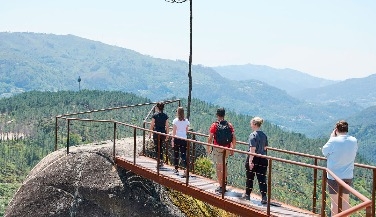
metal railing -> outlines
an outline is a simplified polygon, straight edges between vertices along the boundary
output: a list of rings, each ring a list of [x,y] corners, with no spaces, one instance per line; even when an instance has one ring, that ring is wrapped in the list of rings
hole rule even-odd
[[[374,216],[375,210],[374,204],[375,198],[375,193],[376,167],[356,163],[355,166],[367,169],[371,169],[373,172],[372,201],[345,183],[336,176],[331,171],[324,167],[318,165],[319,160],[326,160],[326,158],[302,153],[268,147],[268,150],[294,155],[311,158],[315,160],[313,165],[280,158],[255,154],[239,150],[230,149],[222,147],[215,146],[216,148],[220,148],[226,150],[223,153],[223,161],[225,158],[225,152],[228,151],[233,151],[240,155],[252,155],[268,159],[269,164],[267,177],[268,183],[268,199],[267,212],[270,216],[270,199],[272,198],[271,183],[273,179],[272,168],[273,170],[273,162],[277,162],[295,165],[306,168],[311,168],[314,172],[314,181],[312,193],[312,212],[316,214],[317,206],[317,183],[319,170],[322,172],[321,181],[321,206],[320,215],[325,217],[326,201],[327,196],[326,193],[326,174],[328,173],[332,175],[340,185],[339,192],[341,194],[345,188],[358,199],[362,202],[345,211],[339,213],[335,216],[343,216],[354,213],[360,210],[363,210],[367,217]],[[171,138],[178,138],[169,135],[153,131],[146,128],[147,120],[154,111],[154,105],[151,109],[143,121],[142,127],[113,120],[100,120],[85,118],[74,118],[70,116],[82,114],[126,108],[130,108],[138,106],[152,105],[157,103],[147,103],[141,104],[104,109],[103,109],[56,116],[55,135],[55,150],[57,150],[58,119],[64,119],[67,123],[67,139],[66,144],[67,154],[69,154],[71,123],[73,121],[104,123],[108,123],[113,125],[113,157],[116,158],[116,148],[117,128],[119,125],[127,127],[133,131],[134,145],[134,151],[133,156],[134,164],[136,164],[136,142],[137,130],[142,132],[143,144],[142,150],[145,154],[145,137],[146,133],[154,133],[160,136],[168,136]],[[188,144],[187,148],[187,152],[190,153],[191,149],[196,150],[195,146],[197,145],[215,147],[212,144],[196,140],[197,136],[206,138],[208,135],[191,131],[188,131],[192,139],[186,139]],[[186,177],[186,185],[189,185],[189,173],[191,170],[194,174],[194,165],[195,157],[191,161],[189,157],[187,159],[187,168],[188,174]],[[170,103],[177,102],[180,107],[180,100],[171,100],[164,103]],[[248,145],[246,142],[237,141],[237,144]],[[339,204],[341,204],[341,195],[338,200]],[[224,190],[222,193],[222,199],[224,199]],[[225,164],[223,164],[223,172],[225,169]],[[223,179],[222,187],[224,185],[225,179]],[[166,160],[168,155],[166,151]],[[159,166],[157,172],[159,175]],[[162,150],[158,149],[158,153]],[[157,155],[159,158],[159,153]]]

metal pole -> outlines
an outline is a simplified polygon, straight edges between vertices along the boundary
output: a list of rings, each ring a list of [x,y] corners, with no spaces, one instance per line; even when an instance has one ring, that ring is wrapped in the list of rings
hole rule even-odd
[[[187,157],[187,153],[189,154],[190,150],[190,141],[188,141],[186,153],[187,158],[186,156],[186,186],[188,186],[189,182],[189,172],[190,168],[189,163],[190,165],[189,155]]]
[[[196,153],[196,146],[195,148],[196,143],[193,143],[192,158],[192,172],[195,173],[195,169]],[[196,136],[197,135],[193,134],[192,139],[195,140],[196,140]]]
[[[313,179],[314,183],[313,184],[313,189],[312,204],[313,204],[312,208],[312,212],[315,213],[316,213],[317,203],[316,205],[317,201],[317,186],[316,188],[317,184],[317,170],[318,169],[314,168]],[[318,163],[317,158],[315,158],[314,163],[314,164],[316,167]]]
[[[57,121],[58,123],[58,118],[56,115],[55,120],[55,151],[57,151],[57,136],[58,138],[57,133],[58,132],[57,125],[58,127]]]
[[[142,155],[145,156],[145,151],[146,153],[145,148],[145,138],[146,134],[145,130],[143,130],[143,150]],[[143,124],[143,128],[145,129],[146,125],[146,123],[144,120]]]
[[[267,188],[268,188],[267,192],[268,196],[267,201],[267,215],[270,216],[270,207],[271,191],[271,183],[272,177],[271,179],[272,173],[272,161],[273,160],[269,159],[268,168],[268,184]]]
[[[322,193],[321,198],[322,196],[321,211],[321,216],[325,216],[326,202],[326,183],[327,181],[326,170],[323,170],[322,179]]]
[[[113,139],[113,158],[115,162],[115,151],[116,137],[116,122],[114,122],[114,126]]]
[[[137,149],[136,144],[136,128],[134,128],[134,134],[133,132],[134,140],[134,165],[136,165],[136,147]]]
[[[224,199],[225,189],[226,189],[225,182],[226,177],[227,179],[226,174],[226,161],[225,163],[226,157],[226,151],[225,149],[221,149],[223,150],[222,161],[222,184],[221,182],[222,190],[222,199]]]
[[[158,138],[157,146],[158,144],[157,151],[158,149],[157,156],[157,173],[159,177],[159,173],[160,161],[161,161],[160,156],[161,148],[160,144],[161,146],[160,141],[160,134],[158,134],[157,140]]]
[[[373,169],[373,178],[372,193],[372,216],[375,216],[375,205],[376,189],[376,169]]]
[[[67,145],[66,143],[67,149],[67,156],[69,153],[69,142],[70,138],[69,140],[70,125],[70,119],[68,119],[67,124],[68,122],[67,131]]]
[[[342,205],[343,189],[342,185],[338,185],[338,204],[337,202],[338,206],[338,213],[341,213],[343,211],[342,208],[343,210]]]

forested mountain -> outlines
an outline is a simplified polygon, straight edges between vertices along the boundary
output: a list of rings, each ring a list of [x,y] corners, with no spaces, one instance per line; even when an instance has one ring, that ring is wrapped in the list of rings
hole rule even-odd
[[[61,35],[26,33],[0,33],[0,96],[8,97],[14,94],[33,90],[48,91],[75,90],[81,89],[100,90],[113,90],[131,92],[154,101],[174,97],[184,98],[188,95],[187,62],[179,60],[175,61],[155,58],[138,53],[128,49],[107,45],[100,42],[88,40],[71,35]],[[341,115],[351,116],[362,109],[351,103],[346,104],[328,103],[321,104],[317,103],[313,104],[292,98],[284,91],[258,80],[238,81],[230,80],[223,77],[211,68],[200,65],[194,65],[192,73],[193,81],[192,97],[208,102],[225,106],[239,113],[261,116],[274,123],[293,131],[308,134],[316,127],[322,123],[337,120]],[[81,83],[77,82],[80,75]]]
[[[359,146],[359,152],[362,156],[362,157],[366,159],[373,164],[376,165],[376,121],[375,123],[376,117],[376,106],[372,106],[364,110],[358,114],[349,118],[349,122],[356,123],[350,129],[350,134],[355,136],[358,140]]]
[[[31,168],[54,149],[55,129],[55,116],[68,113],[72,113],[109,108],[118,108],[122,106],[150,102],[150,100],[133,94],[116,91],[84,90],[80,91],[70,91],[48,92],[31,91],[19,94],[9,98],[0,98],[0,130],[3,135],[15,135],[2,137],[0,141],[0,165],[2,169],[0,175],[0,190],[6,199],[0,207],[4,207]],[[310,139],[302,134],[285,131],[276,125],[266,120],[262,127],[263,131],[268,135],[270,146],[315,155],[321,155],[319,148],[323,145],[326,139]],[[70,145],[76,145],[111,139],[113,126],[94,124],[87,124],[81,125],[72,123]],[[134,107],[126,109],[117,109],[94,113],[76,115],[82,118],[116,120],[141,126],[146,115],[150,111],[151,105],[140,108]],[[192,116],[190,121],[193,130],[206,134],[210,125],[215,119],[215,111],[220,106],[204,102],[193,98],[192,105]],[[227,108],[226,119],[233,123],[238,141],[246,141],[250,132],[249,123],[251,116],[238,114]],[[242,186],[244,184],[242,167],[231,168],[233,173],[238,170],[239,175],[232,179],[233,184]],[[166,105],[165,110],[172,121],[175,114],[177,103]],[[306,178],[300,170],[300,178],[295,180],[301,183],[307,183],[306,179],[311,179],[309,171]],[[64,147],[66,140],[63,133],[58,135],[59,147]],[[132,131],[121,130],[118,136],[123,137],[132,136]],[[288,195],[279,195],[284,199],[295,200]],[[66,123],[58,123],[59,130],[63,129]],[[283,157],[283,155],[271,152],[270,156]],[[247,146],[237,145],[239,149],[245,150]],[[305,160],[289,157],[289,159],[307,162]],[[309,188],[302,185],[291,188]],[[186,106],[186,101],[182,100],[182,106]],[[283,168],[288,170],[288,166],[284,165]],[[359,157],[358,162],[364,161]],[[283,178],[276,175],[276,179]],[[310,204],[310,200],[304,203]]]
[[[268,66],[247,64],[245,65],[235,65],[211,67],[216,71],[222,76],[229,79],[238,81],[251,80],[259,80],[277,88],[284,90],[288,93],[293,93],[310,88],[317,88],[326,86],[332,84],[339,82],[315,77],[299,71],[291,69],[276,69]]]
[[[354,78],[339,82],[338,83],[318,88],[310,88],[298,92],[292,93],[292,96],[309,101],[314,103],[319,102],[332,102],[350,104],[348,103],[360,105],[365,108],[376,105],[376,91],[375,87],[376,81],[376,74],[374,74],[364,78]]]

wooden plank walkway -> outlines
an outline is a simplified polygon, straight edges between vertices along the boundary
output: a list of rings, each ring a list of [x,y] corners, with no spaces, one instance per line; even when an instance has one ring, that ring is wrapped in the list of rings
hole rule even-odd
[[[252,194],[251,195],[250,201],[242,199],[241,197],[244,190],[236,188],[231,186],[227,186],[227,191],[224,195],[224,199],[222,199],[222,195],[214,191],[219,186],[217,182],[213,180],[194,174],[190,174],[188,187],[186,184],[186,178],[182,177],[183,171],[180,170],[178,175],[173,172],[174,167],[170,165],[165,165],[160,168],[158,176],[156,165],[157,165],[156,160],[143,156],[138,156],[136,159],[136,164],[133,163],[134,159],[133,157],[123,157],[117,156],[116,161],[117,165],[121,166],[126,169],[130,170],[140,175],[153,180],[167,187],[171,187],[181,192],[192,196],[198,199],[206,199],[211,201],[204,201],[217,206],[228,211],[233,211],[236,209],[240,215],[245,216],[240,213],[247,213],[247,216],[267,216],[267,205],[263,205],[259,196]],[[292,216],[296,217],[319,216],[318,214],[313,214],[312,212],[294,207],[275,201],[271,201],[270,212],[272,216]],[[232,205],[237,205],[238,207],[231,208]],[[245,209],[242,211],[239,209]]]

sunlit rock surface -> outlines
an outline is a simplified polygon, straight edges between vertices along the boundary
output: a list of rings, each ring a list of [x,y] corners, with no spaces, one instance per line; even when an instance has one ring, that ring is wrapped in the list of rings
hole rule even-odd
[[[109,141],[103,144],[97,145],[90,144],[77,147],[70,147],[70,154],[66,155],[66,149],[62,149],[52,153],[45,157],[30,173],[10,203],[5,214],[6,217],[17,216],[97,216],[109,217],[114,216],[186,216],[173,204],[165,188],[124,169],[115,167],[112,157],[112,142]],[[128,155],[133,153],[133,138],[117,141],[117,155]],[[142,149],[139,143],[137,153]],[[142,139],[137,139],[137,141],[142,141]]]

